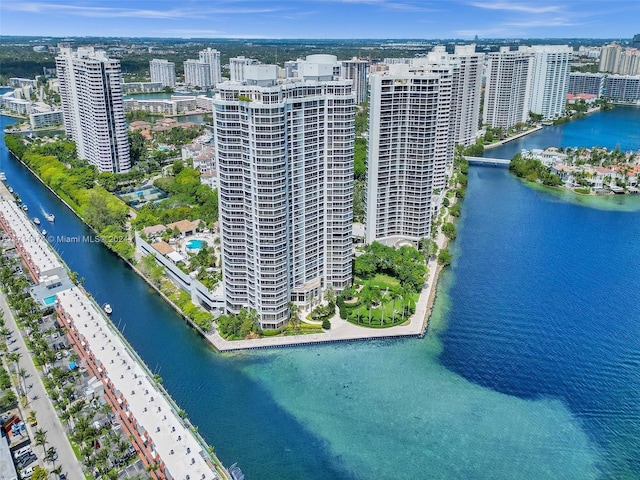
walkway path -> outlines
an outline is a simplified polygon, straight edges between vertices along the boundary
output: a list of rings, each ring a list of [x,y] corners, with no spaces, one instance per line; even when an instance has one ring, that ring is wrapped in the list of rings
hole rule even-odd
[[[500,141],[483,146],[485,150],[491,149],[505,144],[509,142],[525,136],[536,132],[545,127],[542,126],[538,126],[533,128],[517,134]]]
[[[14,318],[8,306],[4,295],[0,295],[0,308],[3,310],[7,328],[12,331],[12,337],[17,341],[9,345],[11,353],[21,353],[19,367],[24,368],[28,375],[25,380],[29,402],[26,408],[21,409],[24,420],[29,409],[35,411],[38,423],[36,428],[27,426],[32,443],[32,450],[41,460],[43,459],[43,451],[41,446],[36,447],[33,443],[35,428],[47,431],[47,448],[54,447],[59,455],[55,465],[42,460],[40,464],[49,471],[58,465],[62,465],[64,471],[69,479],[81,479],[85,478],[81,467],[74,453],[61,423],[44,387],[39,372],[35,366]]]

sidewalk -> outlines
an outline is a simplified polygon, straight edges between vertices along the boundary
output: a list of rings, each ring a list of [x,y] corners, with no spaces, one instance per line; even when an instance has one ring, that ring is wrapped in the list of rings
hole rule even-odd
[[[62,425],[43,385],[40,373],[36,368],[12,314],[6,302],[6,297],[0,293],[0,308],[3,310],[7,328],[12,331],[12,336],[16,341],[8,346],[10,353],[21,353],[19,367],[24,368],[28,374],[25,380],[27,387],[27,394],[29,402],[26,408],[22,408],[20,399],[19,402],[23,416],[26,422],[26,415],[29,410],[35,411],[38,423],[36,427],[32,427],[27,424],[27,430],[32,441],[31,446],[33,452],[41,459],[40,464],[49,471],[59,465],[63,466],[63,471],[69,479],[84,479],[84,473],[73,451]],[[34,445],[34,432],[37,428],[47,431],[47,448],[54,447],[59,455],[54,464],[43,460],[43,447]]]

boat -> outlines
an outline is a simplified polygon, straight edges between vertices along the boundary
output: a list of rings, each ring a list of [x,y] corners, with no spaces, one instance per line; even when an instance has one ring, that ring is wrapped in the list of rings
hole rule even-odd
[[[54,214],[50,213],[46,213],[45,215],[45,219],[48,221],[53,223],[55,221],[55,217]]]
[[[4,181],[5,179],[6,181],[6,176],[5,172],[0,172],[0,180]]]
[[[112,312],[113,311],[111,305],[107,303],[106,302],[103,306],[103,310],[104,310],[106,314],[110,315]]]
[[[47,234],[47,232],[44,228],[41,232],[42,236],[46,236]]]
[[[36,217],[33,219],[33,223],[36,225],[40,225],[41,223],[40,219]]]
[[[10,185],[8,188],[9,193],[13,193],[14,191],[12,187]]]
[[[25,204],[23,204],[22,207],[23,211],[26,211],[24,212],[28,211],[28,206]]]

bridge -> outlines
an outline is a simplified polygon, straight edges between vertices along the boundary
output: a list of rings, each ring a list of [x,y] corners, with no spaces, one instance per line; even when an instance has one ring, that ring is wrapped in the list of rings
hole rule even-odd
[[[509,167],[510,161],[509,159],[491,158],[485,157],[481,157],[465,156],[466,160],[472,165],[483,165],[503,167]]]

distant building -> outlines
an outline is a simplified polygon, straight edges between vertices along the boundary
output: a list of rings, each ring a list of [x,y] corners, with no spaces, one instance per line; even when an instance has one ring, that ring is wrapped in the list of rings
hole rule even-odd
[[[640,49],[640,33],[634,35],[631,45],[633,48]]]
[[[0,109],[2,109],[16,114],[23,115],[29,115],[32,110],[32,106],[30,101],[15,96],[15,91],[11,91],[0,95]]]
[[[437,212],[441,199],[437,190],[445,187],[447,166],[453,161],[453,142],[451,136],[451,114],[453,67],[441,65],[436,72],[432,66],[412,66],[404,64],[389,65],[389,72],[370,76],[369,107],[369,142],[367,168],[366,207],[366,242],[380,241],[392,245],[405,241],[417,244],[421,238],[430,238],[433,214]]]
[[[127,95],[141,93],[150,93],[161,92],[163,89],[163,85],[158,82],[129,82],[122,84],[122,94]]]
[[[210,86],[216,87],[214,86],[222,81],[221,71],[220,54],[219,50],[208,48],[199,52],[199,61],[208,64],[210,71],[209,75],[210,81]]]
[[[570,65],[573,51],[571,47],[564,45],[537,45],[529,47],[519,47],[534,54],[534,58],[531,85],[529,110],[540,115],[545,119],[555,118],[564,114],[569,84]]]
[[[617,43],[613,43],[602,47],[602,51],[599,64],[599,71],[601,72],[624,75],[636,75],[640,74],[640,50],[638,47],[632,48],[624,48]]]
[[[76,144],[78,158],[85,159],[91,164],[96,166],[100,172],[110,172],[119,173],[129,171],[131,164],[121,87],[122,82],[120,64],[118,60],[109,59],[103,51],[95,50],[91,47],[79,48],[76,52],[67,46],[60,46],[60,53],[56,58],[57,75],[60,81],[60,93],[66,133]]]
[[[54,110],[50,111],[34,112],[29,115],[31,127],[33,130],[60,125],[63,125],[64,121],[63,112],[60,110]]]
[[[595,95],[599,98],[602,96],[604,88],[606,75],[601,73],[587,73],[575,72],[569,74],[569,84],[568,93],[571,94],[582,94],[580,93]]]
[[[529,116],[529,106],[531,85],[530,81],[532,75],[534,58],[532,53],[528,51],[512,51],[507,47],[501,47],[499,52],[489,53],[487,62],[486,79],[483,113],[483,122],[493,127],[507,129],[519,123],[528,121]]]
[[[16,77],[13,77],[9,79],[9,84],[11,87],[18,88],[22,88],[26,86],[31,86],[29,87],[35,88],[37,85],[37,79],[32,79]]]
[[[356,103],[362,103],[367,101],[367,78],[369,63],[367,60],[362,60],[354,57],[350,60],[345,60],[341,61],[341,78],[351,80],[353,81],[353,90],[356,96]]]
[[[198,60],[188,59],[183,63],[184,67],[185,84],[206,89],[211,87],[213,84],[211,78],[211,68],[209,64]]]
[[[333,79],[333,68],[329,67],[328,80],[278,82],[278,70],[276,65],[250,65],[245,68],[245,83],[226,82],[219,84],[214,103],[215,144],[217,152],[222,259],[227,311],[237,313],[243,307],[257,311],[262,329],[276,329],[285,325],[289,318],[289,301],[307,310],[321,302],[324,289],[331,286],[338,292],[352,283],[353,159],[355,100],[350,81]],[[309,66],[308,73],[320,77],[327,70],[324,55],[318,66]]]
[[[164,87],[175,87],[176,83],[176,79],[175,64],[164,59],[152,59],[150,62],[150,71],[151,81],[159,83]]]
[[[230,79],[233,82],[240,82],[244,81],[244,75],[245,67],[249,65],[254,65],[259,63],[259,61],[251,58],[247,58],[243,56],[233,57],[229,59],[229,63]]]
[[[605,81],[604,96],[609,99],[616,102],[636,102],[640,101],[640,75],[633,76],[627,75],[608,75]]]

